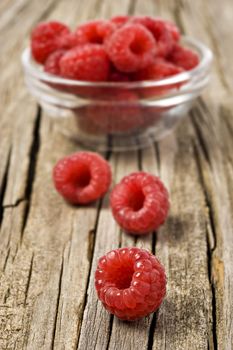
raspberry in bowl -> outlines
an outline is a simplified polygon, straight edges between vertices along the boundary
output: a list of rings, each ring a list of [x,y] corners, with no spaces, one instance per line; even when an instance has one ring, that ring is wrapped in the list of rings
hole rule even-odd
[[[64,24],[57,22],[50,22],[38,24],[32,32],[30,48],[25,49],[22,56],[26,84],[47,114],[56,117],[67,117],[74,118],[76,127],[73,131],[72,137],[90,149],[99,150],[125,150],[145,147],[166,135],[191,108],[193,102],[200,94],[209,81],[212,53],[205,45],[193,38],[181,36],[179,30],[176,25],[166,20],[144,16],[116,16],[109,20],[94,20],[80,25],[72,31]]]

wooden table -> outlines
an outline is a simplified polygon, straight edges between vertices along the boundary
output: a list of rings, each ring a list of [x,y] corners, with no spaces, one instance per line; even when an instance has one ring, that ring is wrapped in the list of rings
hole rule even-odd
[[[1,18],[0,25],[1,102],[0,107],[0,190],[0,349],[71,349],[160,350],[164,349],[181,350],[208,349],[229,350],[233,349],[233,182],[233,107],[232,22],[233,4],[232,0],[191,1],[115,0],[62,0],[1,0],[0,5]],[[79,208],[70,207],[55,192],[51,179],[51,169],[58,159],[79,149],[69,137],[69,122],[53,120],[43,113],[29,95],[24,85],[20,60],[21,52],[27,44],[30,31],[38,21],[53,19],[62,20],[73,26],[87,19],[99,17],[107,17],[120,13],[160,15],[175,20],[185,33],[200,39],[214,51],[213,76],[211,83],[190,114],[170,136],[148,149],[122,154],[111,154],[110,161],[112,166],[114,183],[120,180],[126,173],[140,169],[160,175],[170,191],[172,204],[168,220],[156,235],[135,239],[121,232],[111,216],[107,196],[103,202],[89,207]],[[168,279],[166,299],[158,312],[136,323],[124,323],[109,315],[97,300],[94,288],[93,277],[98,257],[113,248],[134,245],[154,251],[165,266]]]

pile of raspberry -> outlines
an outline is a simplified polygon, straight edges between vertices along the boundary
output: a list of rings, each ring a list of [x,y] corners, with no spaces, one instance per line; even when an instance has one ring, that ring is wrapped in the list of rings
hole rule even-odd
[[[31,33],[31,52],[35,61],[44,66],[44,71],[54,75],[70,79],[89,81],[106,81],[121,82],[162,79],[194,68],[200,62],[197,54],[191,50],[182,46],[180,42],[180,32],[176,25],[166,20],[144,16],[117,16],[107,20],[93,20],[80,25],[72,32],[66,25],[59,22],[53,21],[38,24]]]

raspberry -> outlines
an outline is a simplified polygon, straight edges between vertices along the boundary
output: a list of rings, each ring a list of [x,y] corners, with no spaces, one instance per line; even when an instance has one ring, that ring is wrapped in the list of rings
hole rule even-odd
[[[128,22],[130,18],[130,16],[120,15],[121,16],[116,16],[112,17],[110,21],[115,24],[117,28],[121,27],[122,26]]]
[[[61,74],[65,77],[73,79],[91,81],[103,81],[107,80],[109,74],[110,64],[109,60],[102,46],[95,44],[87,44],[82,47],[77,47],[70,50],[61,58],[60,63]]]
[[[58,38],[58,40],[59,48],[68,50],[69,49],[73,48],[80,45],[78,38],[75,33],[67,33]]]
[[[77,40],[79,44],[102,44],[106,38],[112,34],[115,28],[115,26],[110,21],[98,20],[93,20],[95,21],[90,21],[77,27],[76,32],[75,32]]]
[[[152,62],[154,55],[156,51],[156,44],[154,39],[151,33],[145,28],[139,24],[128,24],[116,30],[105,44],[106,50],[112,62],[113,62],[117,69],[123,72],[133,72],[142,69]]]
[[[52,22],[43,23],[39,23],[34,29],[31,34],[31,48],[32,54],[35,60],[39,63],[44,63],[49,55],[53,52],[60,48],[59,39],[62,35],[69,33],[69,28],[65,25],[59,22],[52,21]]]
[[[171,51],[173,47],[174,43],[173,36],[168,28],[166,22],[160,19],[156,19],[146,16],[136,16],[132,18],[131,23],[141,24],[142,25],[148,29],[153,35],[156,41],[157,45],[157,50],[156,55],[159,56],[164,57],[168,55]]]
[[[197,66],[199,62],[199,58],[197,54],[193,51],[189,49],[182,47],[178,44],[176,44],[173,49],[173,50],[170,55],[169,54],[168,60],[174,64],[184,69],[185,70],[190,70]]]
[[[111,194],[110,202],[113,215],[118,224],[126,231],[133,234],[145,234],[155,230],[162,224],[163,224],[167,216],[169,207],[168,192],[159,178],[145,172],[135,172],[123,178],[120,183],[115,186]]]
[[[121,319],[131,321],[144,317],[158,309],[164,299],[166,292],[166,277],[164,268],[156,257],[146,250],[134,247],[132,248],[123,248],[110,251],[99,259],[95,275],[95,285],[98,297],[109,312]]]
[[[181,73],[184,70],[180,67],[176,66],[170,62],[161,58],[157,58],[151,65],[142,70],[135,73],[134,76],[134,80],[138,81],[147,80],[157,80],[167,78],[167,77]],[[172,84],[161,86],[145,87],[139,90],[140,95],[144,98],[149,98],[167,93],[171,90],[175,89],[179,89],[182,84],[177,82],[176,84]]]
[[[173,38],[174,41],[179,41],[180,39],[180,32],[177,26],[173,23],[169,21],[165,20],[164,22],[166,27],[171,34]]]
[[[65,50],[59,49],[61,50],[58,50],[49,55],[45,62],[44,67],[44,71],[54,75],[60,75],[60,65],[59,65],[61,57],[66,53],[66,50]]]
[[[134,79],[137,80],[153,80],[162,79],[173,75],[178,74],[185,70],[180,67],[176,66],[170,62],[167,61],[161,58],[157,58],[153,63],[142,70],[139,71],[134,74]]]
[[[82,151],[84,152],[79,152],[61,159],[55,166],[53,172],[53,178],[55,187],[60,194],[68,201],[74,204],[86,204],[101,198],[108,190],[111,180],[111,172],[109,164],[106,160],[96,153]]]

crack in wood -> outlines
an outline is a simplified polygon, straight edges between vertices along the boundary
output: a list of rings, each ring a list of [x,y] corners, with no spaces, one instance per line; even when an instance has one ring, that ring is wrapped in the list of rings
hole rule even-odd
[[[26,198],[25,197],[17,199],[17,201],[13,204],[9,204],[3,205],[3,209],[15,208],[21,204],[22,202],[26,201]]]
[[[139,171],[142,171],[143,170],[142,163],[142,152],[139,148],[138,153],[138,167]]]
[[[2,218],[3,220],[4,209],[3,200],[4,202],[4,197],[7,185],[7,181],[9,170],[10,163],[11,151],[12,150],[11,147],[10,147],[8,156],[6,165],[5,172],[3,176],[2,183],[0,189],[0,227],[1,229]]]
[[[7,302],[8,297],[9,299],[10,293],[10,288],[8,287],[6,291],[3,299],[3,303],[6,304]]]
[[[114,315],[111,314],[110,317],[109,326],[108,339],[106,347],[106,350],[109,349],[109,348],[111,337],[113,326]]]
[[[51,350],[55,349],[54,344],[55,340],[55,336],[57,327],[58,318],[58,314],[60,299],[62,287],[62,280],[64,268],[64,257],[62,254],[62,257],[60,271],[59,279],[58,284],[58,290],[57,299],[55,315],[54,325],[53,330],[53,334],[51,342]],[[64,255],[64,252],[63,253]]]
[[[4,264],[3,267],[3,272],[5,272],[6,267],[10,254],[10,248],[8,248],[6,257],[5,258]]]
[[[154,144],[155,153],[157,164],[159,175],[160,173],[161,161],[160,157],[159,144],[160,143],[156,142]]]
[[[34,255],[34,253],[32,253],[32,255],[30,265],[28,276],[27,284],[26,286],[25,293],[24,306],[26,306],[27,302],[28,293],[31,280],[32,273],[33,269]]]
[[[31,201],[31,197],[33,189],[34,180],[35,176],[37,160],[38,155],[40,146],[40,135],[41,113],[41,109],[42,108],[38,107],[38,111],[35,120],[34,128],[33,133],[33,141],[31,145],[31,147],[29,151],[29,157],[30,161],[28,169],[27,180],[27,185],[25,191],[25,200],[27,200],[27,205],[26,203],[24,214],[22,227],[21,234],[21,243],[23,238],[24,232],[29,214]]]
[[[199,144],[203,152],[203,154],[206,160],[210,166],[211,168],[211,163],[207,147],[206,146],[205,141],[203,136],[199,125],[195,118],[195,116],[194,112],[195,110],[197,114],[201,115],[201,112],[197,109],[195,109],[192,111],[190,113],[192,124],[195,130],[197,138],[198,138]]]
[[[155,312],[152,317],[152,318],[149,330],[148,341],[147,350],[152,350],[153,348],[154,338],[154,334],[156,327],[157,316],[157,312]]]
[[[208,277],[212,295],[212,332],[211,336],[209,335],[208,343],[209,349],[213,348],[214,350],[218,350],[217,332],[216,315],[216,293],[215,284],[212,278],[213,259],[213,255],[216,248],[217,235],[215,230],[214,219],[214,212],[212,206],[203,176],[201,162],[198,151],[197,147],[194,142],[194,152],[200,184],[203,190],[204,197],[206,206],[208,210],[207,212],[212,236],[214,243],[212,247],[208,231],[208,227],[206,227],[207,252],[207,259]]]
[[[129,3],[128,11],[128,15],[133,15],[135,11],[136,5],[137,0],[131,0]]]

